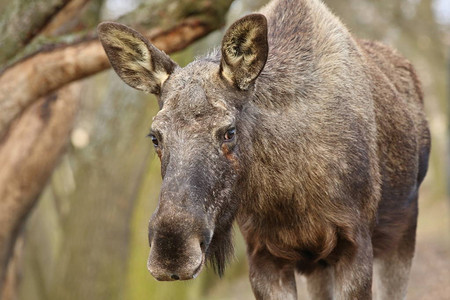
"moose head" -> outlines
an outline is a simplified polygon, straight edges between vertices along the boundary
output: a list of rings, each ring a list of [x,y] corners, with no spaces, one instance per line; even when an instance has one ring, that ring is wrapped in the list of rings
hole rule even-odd
[[[111,22],[101,23],[98,28],[98,34],[113,68],[123,81],[132,87],[157,96],[160,110],[154,118],[149,135],[161,162],[162,183],[158,206],[149,223],[149,242],[151,247],[148,263],[149,272],[158,280],[185,280],[195,278],[208,259],[219,274],[223,273],[226,260],[232,251],[231,234],[233,222],[241,206],[238,186],[244,182],[247,162],[246,158],[252,150],[252,132],[258,120],[253,111],[246,105],[254,95],[258,77],[264,68],[268,55],[267,20],[262,14],[251,14],[235,22],[227,31],[222,41],[221,54],[217,51],[182,68],[140,34],[126,26]]]

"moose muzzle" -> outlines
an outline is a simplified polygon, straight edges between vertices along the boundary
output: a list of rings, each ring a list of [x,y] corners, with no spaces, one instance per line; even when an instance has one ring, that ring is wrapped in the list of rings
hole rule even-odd
[[[172,208],[167,212],[162,214],[161,206],[150,221],[149,228],[149,241],[151,247],[147,265],[152,276],[161,281],[186,280],[195,278],[200,272],[205,262],[207,248],[211,240],[213,231],[207,228],[205,218],[201,214],[185,211],[176,213]]]

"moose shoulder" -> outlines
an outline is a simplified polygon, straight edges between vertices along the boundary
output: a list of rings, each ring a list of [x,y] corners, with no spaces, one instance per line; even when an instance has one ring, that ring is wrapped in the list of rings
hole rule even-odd
[[[162,183],[159,204],[149,223],[149,239],[151,247],[148,263],[149,272],[158,280],[184,280],[195,278],[208,260],[221,275],[232,251],[231,230],[233,221],[237,220],[247,244],[251,283],[256,299],[296,299],[295,271],[307,276],[308,291],[313,299],[371,299],[372,269],[379,282],[379,299],[401,299],[405,297],[409,271],[414,253],[418,190],[427,170],[430,139],[423,108],[423,96],[415,71],[409,62],[382,44],[360,40],[352,36],[336,17],[318,0],[275,0],[256,14],[247,15],[234,23],[225,34],[221,49],[182,68],[138,33],[122,24],[107,22],[98,25],[99,37],[115,71],[130,86],[157,95],[160,109],[153,122],[150,135],[161,162]]]

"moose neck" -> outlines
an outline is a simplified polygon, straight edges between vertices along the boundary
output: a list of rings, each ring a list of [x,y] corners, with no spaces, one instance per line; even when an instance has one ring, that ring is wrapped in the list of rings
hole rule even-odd
[[[325,136],[334,134],[338,131],[330,125],[332,119],[340,118],[345,123],[347,113],[353,113],[349,103],[341,100],[345,97],[360,98],[368,89],[364,82],[365,72],[362,68],[348,66],[359,66],[362,59],[358,45],[338,19],[334,16],[318,1],[305,1],[299,6],[297,2],[281,0],[272,2],[261,11],[268,18],[269,56],[264,69],[256,81],[254,95],[243,110],[243,114],[251,114],[247,119],[256,120],[249,125],[248,143],[253,149],[246,149],[244,163],[247,167],[241,183],[249,185],[248,194],[240,195],[245,206],[240,213],[246,217],[257,216],[263,222],[279,222],[284,219],[288,219],[289,212],[306,210],[311,199],[324,205],[329,202],[330,196],[323,187],[327,185],[330,172],[335,172],[326,166],[323,157],[329,156],[331,151],[338,151],[341,145],[328,145]],[[356,80],[361,81],[360,90],[347,91],[347,87]],[[314,205],[317,210],[322,205]],[[283,9],[273,8],[282,5]],[[329,15],[325,18],[316,16]]]

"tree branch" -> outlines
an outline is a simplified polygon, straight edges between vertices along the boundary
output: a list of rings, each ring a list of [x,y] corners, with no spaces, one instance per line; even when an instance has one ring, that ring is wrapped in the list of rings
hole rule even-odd
[[[2,51],[0,51],[0,65],[2,65],[20,49],[29,43],[59,10],[60,10],[71,0],[54,0],[26,1],[23,0],[19,1],[11,1],[3,12],[0,17],[0,43]]]
[[[90,32],[83,36],[75,38],[73,43],[66,44],[59,42],[47,43],[39,49],[37,53],[6,69],[0,76],[0,138],[4,135],[9,123],[26,107],[35,99],[39,98],[69,82],[88,76],[103,70],[109,67],[109,63],[101,46],[97,40],[92,40],[94,33]],[[224,21],[224,14],[231,4],[232,0],[210,1],[201,1],[195,5],[195,10],[184,11],[187,4],[193,2],[188,0],[180,1],[169,0],[164,2],[163,6],[150,5],[139,9],[139,17],[133,13],[120,19],[122,21],[144,19],[143,14],[147,13],[147,18],[153,21],[146,24],[141,24],[130,22],[133,27],[140,28],[141,32],[149,38],[158,48],[169,53],[182,49],[203,36],[223,25]],[[169,15],[169,11],[173,11],[176,15]],[[62,37],[60,41],[68,37]]]
[[[0,163],[2,167],[0,173],[0,229],[0,287],[0,295],[9,258],[12,252],[15,238],[22,223],[37,199],[37,196],[41,191],[66,145],[66,141],[73,123],[79,100],[77,89],[73,84],[53,94],[41,98],[28,108],[14,123],[4,141],[0,146]]]
[[[83,7],[91,0],[72,0],[61,10],[59,12],[40,32],[41,35],[50,36],[55,36],[63,34],[69,32],[71,28],[65,24],[69,23],[73,23],[71,21],[77,18],[80,14]]]

